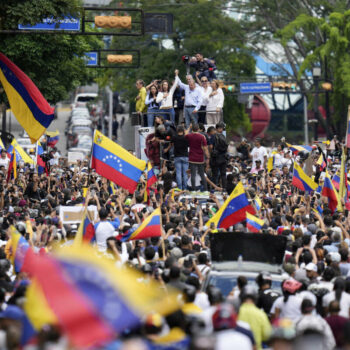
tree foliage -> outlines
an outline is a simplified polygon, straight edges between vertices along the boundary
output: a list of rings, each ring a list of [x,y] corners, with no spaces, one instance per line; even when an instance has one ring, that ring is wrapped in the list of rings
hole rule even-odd
[[[1,51],[7,56],[29,76],[50,103],[55,103],[66,98],[69,92],[75,88],[92,80],[91,72],[86,68],[83,57],[84,53],[100,46],[100,40],[92,37],[55,34],[1,34],[0,39]],[[16,29],[19,24],[35,24],[48,17],[62,18],[65,14],[78,15],[81,8],[80,1],[76,0],[2,0],[0,10],[0,29]]]
[[[128,7],[137,6],[147,12],[157,12],[172,13],[174,17],[174,33],[170,35],[153,36],[149,34],[139,38],[125,38],[117,37],[112,43],[112,48],[139,49],[141,53],[141,65],[139,69],[133,70],[123,69],[110,71],[98,81],[106,83],[111,80],[113,89],[120,91],[127,90],[129,97],[135,97],[136,93],[134,87],[136,79],[141,78],[148,83],[155,79],[174,79],[174,69],[180,69],[180,74],[184,79],[186,68],[181,59],[182,55],[193,55],[199,51],[206,57],[214,58],[216,60],[220,79],[229,82],[242,77],[252,77],[255,73],[255,64],[254,60],[247,51],[245,44],[247,39],[239,24],[221,10],[230,2],[225,0],[192,0],[174,1],[164,7],[164,2],[159,0],[143,0],[128,2]],[[231,127],[236,129],[240,127],[249,128],[249,119],[244,110],[243,105],[238,104],[236,97],[230,97],[229,108],[225,108],[225,120],[229,122]],[[118,0],[114,3],[118,7]]]
[[[266,58],[277,63],[287,62],[292,66],[292,75],[281,67],[281,71],[286,75],[296,79],[303,92],[308,94],[309,101],[313,100],[314,83],[311,75],[306,73],[315,65],[322,66],[323,79],[330,80],[333,85],[330,101],[333,111],[327,114],[327,135],[332,130],[340,135],[344,135],[344,126],[349,98],[349,64],[347,52],[349,52],[349,28],[347,10],[349,6],[349,0],[280,0],[276,1],[262,0],[233,1],[231,10],[241,13],[240,23],[249,34],[249,43],[256,52]],[[327,98],[322,96],[321,103],[325,103]],[[320,117],[319,121],[324,122]]]

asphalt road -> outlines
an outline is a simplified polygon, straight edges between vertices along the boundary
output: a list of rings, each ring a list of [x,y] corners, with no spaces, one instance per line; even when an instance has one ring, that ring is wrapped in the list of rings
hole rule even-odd
[[[58,118],[54,120],[47,130],[54,131],[58,130],[60,133],[60,138],[57,147],[62,156],[67,156],[66,141],[66,137],[64,131],[66,126],[66,122],[70,115],[71,109],[68,105],[59,105],[57,110],[58,114]],[[125,148],[129,150],[134,150],[134,128],[131,124],[128,113],[121,115],[117,115],[118,120],[120,125],[123,115],[125,118],[125,122],[123,128],[118,130],[118,143]],[[13,116],[7,120],[7,129],[18,139],[23,129],[14,116]]]

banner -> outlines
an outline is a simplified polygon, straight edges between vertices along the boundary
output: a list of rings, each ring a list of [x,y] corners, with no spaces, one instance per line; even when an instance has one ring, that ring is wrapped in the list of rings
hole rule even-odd
[[[82,220],[84,212],[84,207],[82,206],[60,206],[60,210],[59,213],[60,219],[63,224],[73,224],[80,223]],[[97,221],[98,219],[98,214],[97,207],[92,205],[88,206],[88,210],[89,216],[93,221]]]

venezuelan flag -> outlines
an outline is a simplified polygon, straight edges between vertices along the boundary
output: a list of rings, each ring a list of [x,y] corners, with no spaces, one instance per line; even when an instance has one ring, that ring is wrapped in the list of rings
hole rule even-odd
[[[339,190],[340,184],[340,175],[338,170],[337,172],[332,178],[332,183],[335,189],[338,190]]]
[[[74,240],[74,244],[79,245],[81,245],[83,241],[84,242],[88,243],[92,243],[96,241],[95,233],[95,229],[94,226],[89,218],[87,209],[85,211],[83,217],[83,218],[80,224]]]
[[[161,223],[161,213],[160,208],[157,208],[152,214],[145,219],[143,223],[136,228],[135,229],[131,229],[119,239],[123,242],[127,241],[132,240],[144,239],[152,237],[157,237],[161,236],[162,232]]]
[[[3,149],[5,149],[5,147],[2,140],[1,139],[0,137],[0,151]]]
[[[7,58],[4,54],[0,53],[0,80],[3,86],[10,104],[13,113],[18,121],[28,134],[32,142],[35,143],[44,133],[54,119],[54,110],[45,99],[39,90],[26,74],[21,70],[11,61]]]
[[[10,179],[16,179],[17,177],[17,165],[16,152],[14,148],[11,155],[11,157],[8,168],[7,182],[9,182]]]
[[[17,150],[16,151],[16,158],[17,162],[21,161],[21,160],[25,163],[34,164],[34,162],[32,158],[24,151],[22,147],[18,145],[17,141],[14,137],[7,151],[8,154],[12,154],[13,149]]]
[[[330,210],[331,210],[333,214],[337,207],[338,201],[336,190],[335,190],[331,180],[328,173],[327,171],[325,177],[323,186],[321,194],[326,197],[328,198],[328,205]]]
[[[254,203],[257,211],[260,211],[262,204],[261,200],[257,195],[254,200]]]
[[[29,243],[28,242],[22,235],[17,232],[16,232],[14,227],[12,227],[11,237],[12,245],[11,261],[12,261],[16,273],[17,273],[21,272],[27,253],[28,249],[30,249]]]
[[[50,147],[54,147],[57,143],[59,140],[59,134],[60,134],[58,130],[54,131],[56,132],[52,132],[46,131],[47,139],[47,145]]]
[[[264,220],[260,219],[253,215],[247,212],[246,215],[246,226],[249,231],[249,232],[253,232],[256,233],[260,231],[262,226],[264,225]]]
[[[294,155],[296,155],[300,152],[306,152],[308,153],[316,149],[316,147],[315,145],[311,146],[305,145],[293,145],[286,143],[287,147],[291,150]]]
[[[142,275],[133,269],[116,267],[114,262],[98,255],[90,245],[80,246],[72,246],[58,252],[53,256],[47,254],[42,256],[34,256],[29,266],[29,273],[33,277],[37,290],[42,291],[34,298],[27,294],[25,310],[35,309],[36,314],[36,323],[31,319],[35,326],[47,320],[47,316],[42,314],[45,308],[41,306],[37,309],[39,301],[43,303],[47,309],[51,309],[50,317],[53,322],[57,321],[60,327],[67,336],[75,348],[100,348],[102,344],[109,342],[126,329],[131,329],[140,324],[143,317],[152,312],[158,312],[163,315],[174,311],[179,308],[180,301],[177,300],[177,293],[170,290],[166,293],[156,281],[150,281],[146,284],[139,281]],[[35,289],[31,288],[30,293],[34,293]]]
[[[294,168],[293,172],[292,185],[305,192],[311,192],[316,190],[318,186],[318,184],[313,181],[309,176],[307,176],[300,166],[295,162],[294,163]]]
[[[99,131],[95,130],[92,154],[91,159],[91,167],[95,169],[97,173],[118,185],[126,189],[131,193],[135,191],[139,180],[146,166],[146,162],[135,157],[122,147],[105,136]]]
[[[327,163],[326,165],[326,161],[324,157],[323,153],[321,153],[319,159],[317,161],[318,166],[319,164],[320,170],[321,171],[323,171],[326,167]]]
[[[37,143],[37,164],[38,174],[42,174],[45,172],[48,176],[48,170],[46,164],[41,157],[41,156],[44,152],[44,151],[40,142],[39,140]]]
[[[144,194],[144,201],[146,202],[149,195],[150,188],[153,184],[157,182],[157,178],[153,170],[153,168],[150,162],[148,162],[147,165],[146,185],[146,188]]]
[[[246,219],[246,212],[253,214],[255,214],[255,210],[252,205],[249,204],[248,199],[245,193],[243,185],[240,181],[234,189],[231,194],[220,208],[216,213],[205,225],[209,227],[211,223],[215,224],[216,228],[228,228]]]

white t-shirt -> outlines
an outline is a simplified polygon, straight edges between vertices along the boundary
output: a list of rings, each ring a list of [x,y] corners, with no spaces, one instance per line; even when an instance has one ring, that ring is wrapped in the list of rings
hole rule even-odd
[[[264,158],[267,157],[267,152],[265,147],[261,146],[258,148],[259,147],[254,147],[251,153],[253,162],[252,168],[255,168],[256,166],[256,160],[260,160],[261,161],[261,165],[263,168],[264,164]]]
[[[6,158],[4,159],[0,157],[0,166],[4,166],[6,170],[8,167],[8,163],[9,165],[10,159],[8,157],[4,157]]]
[[[271,312],[273,314],[274,314],[277,307],[280,311],[280,318],[287,318],[295,322],[302,316],[301,311],[301,306],[303,299],[296,295],[290,295],[287,301],[288,302],[284,302],[284,296],[282,296],[276,299],[272,307]]]
[[[340,310],[339,315],[345,317],[345,318],[349,318],[350,300],[350,295],[345,292],[342,292],[339,305],[340,305]],[[335,296],[335,291],[332,291],[324,296],[322,301],[323,307],[329,307],[330,302],[331,302],[336,299]]]
[[[250,339],[246,336],[232,329],[228,330],[222,331],[216,333],[216,342],[215,349],[218,350],[230,350],[234,349],[247,350],[252,349],[252,345]]]
[[[96,239],[97,247],[100,252],[106,252],[107,248],[107,243],[106,241],[108,238],[116,235],[115,231],[115,227],[108,221],[99,221],[95,226],[95,235]]]

